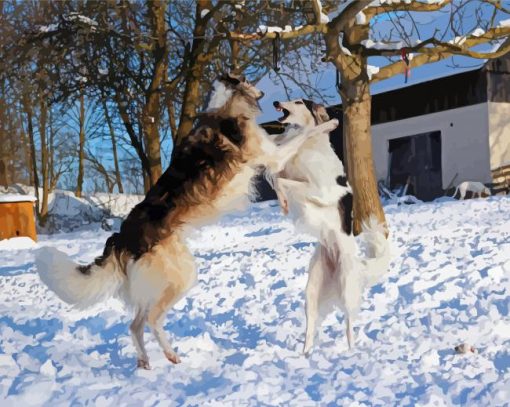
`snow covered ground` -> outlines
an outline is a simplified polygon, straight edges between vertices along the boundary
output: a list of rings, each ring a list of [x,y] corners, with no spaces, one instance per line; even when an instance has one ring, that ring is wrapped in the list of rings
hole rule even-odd
[[[218,224],[201,229],[190,241],[199,267],[199,282],[168,316],[165,329],[172,334],[183,363],[174,367],[167,362],[150,334],[146,333],[152,371],[135,370],[135,353],[128,332],[130,317],[115,299],[86,311],[76,311],[61,302],[40,283],[34,268],[32,250],[25,240],[18,251],[14,241],[0,242],[0,406],[52,405],[137,406],[170,405],[221,406],[267,405],[466,405],[487,406],[508,405],[510,395],[510,199],[504,196],[487,199],[385,207],[392,232],[394,259],[386,279],[367,292],[360,318],[354,323],[358,346],[350,352],[347,348],[342,314],[330,315],[320,329],[314,352],[308,359],[301,355],[305,326],[303,293],[307,278],[306,269],[315,243],[309,236],[296,234],[274,203],[254,204],[248,213],[227,217]],[[107,233],[96,222],[67,233],[40,236],[39,244],[57,247],[81,262],[88,262],[101,252]],[[467,341],[478,349],[478,354],[456,355],[453,347]]]

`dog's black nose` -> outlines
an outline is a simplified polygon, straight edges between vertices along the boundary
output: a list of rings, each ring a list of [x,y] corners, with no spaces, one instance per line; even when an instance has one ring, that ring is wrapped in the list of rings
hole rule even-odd
[[[280,102],[278,101],[274,101],[273,104],[274,107],[276,108],[280,107]]]
[[[260,91],[260,94],[259,99],[265,96],[265,93],[262,91]]]

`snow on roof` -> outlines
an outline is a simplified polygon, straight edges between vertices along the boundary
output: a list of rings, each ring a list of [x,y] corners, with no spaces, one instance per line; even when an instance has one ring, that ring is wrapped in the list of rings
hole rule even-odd
[[[499,22],[498,27],[510,27],[510,19],[505,19],[507,20],[503,20]]]
[[[391,83],[387,79],[388,85],[385,84],[385,81],[378,82],[372,85],[375,89],[371,91],[371,95],[388,92],[408,87],[422,83],[429,82],[448,77],[462,74],[468,72],[474,71],[483,68],[484,62],[479,63],[481,64],[458,68],[453,68],[447,71],[439,71],[432,73],[428,73],[425,75],[417,75],[413,72],[423,67],[414,68],[411,64],[411,78],[408,83],[400,82],[397,75],[389,79],[393,79],[397,78],[397,82]]]
[[[0,196],[0,203],[19,202],[35,202],[37,199],[33,196],[29,195],[13,194],[3,194],[1,195]]]
[[[5,251],[10,251],[19,250],[30,249],[37,246],[37,243],[32,240],[31,238],[27,237],[16,237],[8,239],[0,240],[0,250]]]

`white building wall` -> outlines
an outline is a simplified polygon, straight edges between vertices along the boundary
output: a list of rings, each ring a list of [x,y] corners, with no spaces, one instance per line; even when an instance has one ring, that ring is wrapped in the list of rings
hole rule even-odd
[[[488,110],[489,112],[489,129],[490,161],[491,169],[495,169],[501,167],[501,166],[510,164],[510,103],[501,103],[489,102]]]
[[[475,105],[450,110],[372,126],[373,153],[377,179],[386,180],[388,169],[388,154],[389,140],[404,137],[435,131],[441,131],[442,170],[442,185],[445,190],[451,183],[456,174],[454,185],[466,180],[485,182],[491,182],[489,143],[488,103],[483,103]]]

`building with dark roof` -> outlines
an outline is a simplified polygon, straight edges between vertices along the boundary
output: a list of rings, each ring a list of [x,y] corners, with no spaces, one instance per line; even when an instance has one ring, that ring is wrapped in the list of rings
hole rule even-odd
[[[377,94],[372,97],[372,141],[376,178],[391,188],[408,183],[408,192],[423,200],[430,200],[443,195],[445,190],[464,181],[477,181],[488,184],[498,181],[503,168],[510,165],[510,54],[488,62],[481,67],[460,73]],[[330,135],[331,142],[339,157],[343,160],[342,125]],[[329,116],[342,119],[342,105],[328,107]],[[267,185],[260,185],[261,199],[271,199],[275,196]],[[263,126],[272,133],[281,131],[281,126],[276,121]]]

